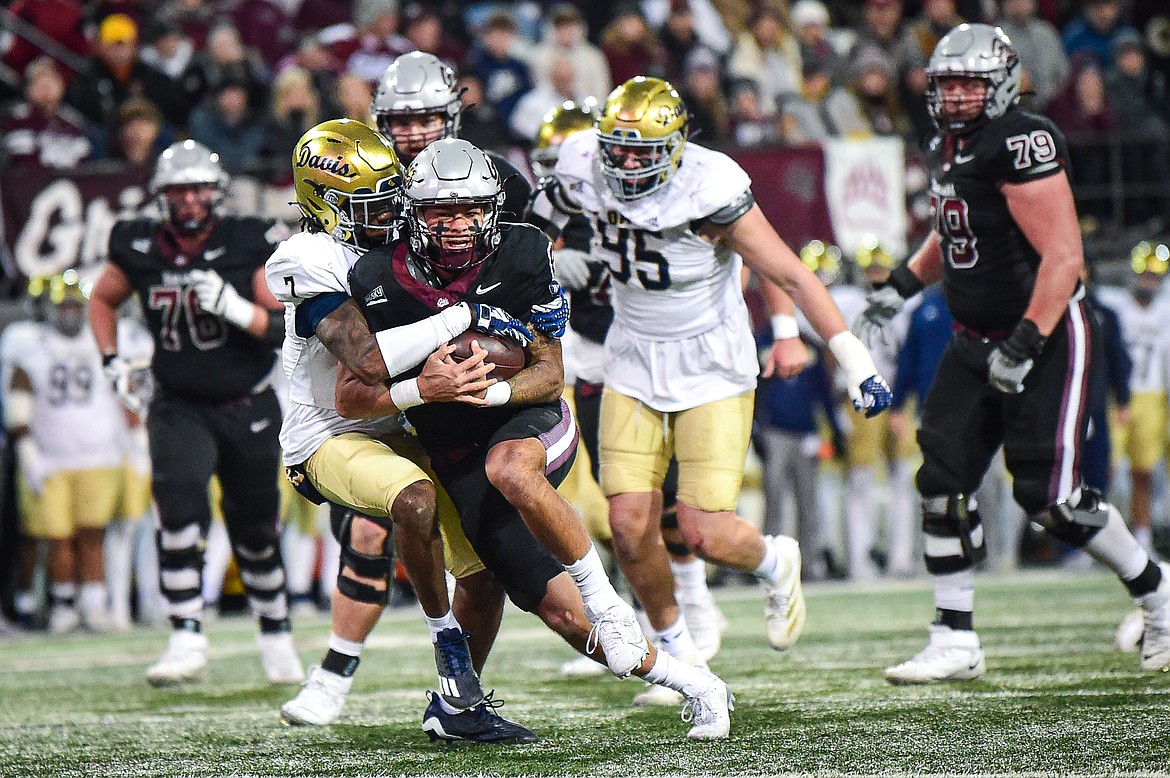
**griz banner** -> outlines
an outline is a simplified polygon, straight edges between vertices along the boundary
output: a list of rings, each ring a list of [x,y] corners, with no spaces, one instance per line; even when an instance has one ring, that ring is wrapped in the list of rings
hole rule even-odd
[[[824,183],[825,163],[823,152],[817,147],[733,151],[729,154],[747,173],[752,181],[752,192],[760,208],[780,236],[796,251],[811,239],[834,242],[832,225],[826,203]]]
[[[147,184],[152,171],[148,165],[117,171],[102,168],[91,172],[80,170],[63,175],[58,171],[30,169],[6,170],[0,175],[0,195],[3,211],[4,245],[8,252],[6,275],[26,278],[56,274],[74,266],[84,275],[105,260],[110,230],[115,221],[138,214],[149,198]]]

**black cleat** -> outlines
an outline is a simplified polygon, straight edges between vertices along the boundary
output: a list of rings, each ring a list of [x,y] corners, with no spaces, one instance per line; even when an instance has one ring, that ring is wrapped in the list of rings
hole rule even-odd
[[[529,729],[509,721],[496,714],[493,710],[504,705],[503,700],[494,700],[491,692],[476,706],[456,714],[447,713],[440,703],[440,696],[428,691],[429,704],[424,714],[422,728],[432,742],[441,739],[449,742],[458,740],[492,744],[521,744],[538,742],[538,736]]]
[[[484,699],[484,693],[478,676],[473,667],[466,634],[459,629],[450,628],[442,630],[437,634],[434,646],[436,665],[438,672],[439,692],[447,703],[453,707],[461,709],[468,709],[479,705]]]

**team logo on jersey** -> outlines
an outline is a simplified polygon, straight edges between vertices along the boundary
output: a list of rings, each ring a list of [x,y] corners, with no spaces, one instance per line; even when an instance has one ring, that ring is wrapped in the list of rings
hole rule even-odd
[[[298,167],[306,167],[325,172],[346,179],[354,178],[357,174],[353,167],[345,160],[344,156],[328,157],[322,155],[312,154],[310,149],[307,145],[300,148],[295,164]]]
[[[152,244],[151,238],[139,238],[133,240],[131,243],[131,248],[138,253],[146,254],[150,251]]]
[[[387,302],[383,287],[380,284],[364,297],[364,304],[367,306],[371,306]]]
[[[437,307],[444,308],[450,305],[450,300],[444,297],[439,297],[436,302]]]

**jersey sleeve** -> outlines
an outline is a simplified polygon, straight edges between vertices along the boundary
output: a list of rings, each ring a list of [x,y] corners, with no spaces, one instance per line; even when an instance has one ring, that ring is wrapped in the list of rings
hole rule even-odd
[[[379,249],[365,254],[350,270],[348,281],[353,299],[366,319],[369,330],[374,333],[393,327],[396,323],[391,314],[392,306],[386,305],[369,306],[367,302],[373,289],[381,284],[377,277],[379,273],[379,266],[388,266],[387,257]]]
[[[1021,111],[1015,111],[1009,114],[1013,119],[1001,124],[995,137],[991,139],[995,144],[991,164],[997,180],[1009,183],[1020,183],[1046,178],[1069,168],[1069,152],[1064,136],[1052,123],[1043,117]]]
[[[751,192],[752,180],[740,165],[727,155],[707,149],[695,149],[707,152],[698,158],[700,164],[697,173],[702,181],[691,190],[694,211],[698,219],[709,220],[717,224],[730,224],[748,211],[755,202]]]
[[[280,302],[298,305],[317,296],[329,294],[349,294],[348,277],[349,265],[342,246],[337,241],[323,234],[300,233],[280,243],[265,264],[266,279],[270,290]]]
[[[519,286],[518,300],[525,306],[526,310],[514,312],[522,321],[527,319],[533,306],[545,305],[562,297],[554,291],[553,282],[551,244],[546,235],[534,227],[526,225],[517,228],[520,232],[520,252],[523,281]]]
[[[112,226],[107,246],[107,259],[114,265],[128,274],[135,263],[135,254],[143,255],[150,250],[150,244],[151,233],[142,219],[124,219],[116,222]],[[145,243],[139,244],[145,239]]]

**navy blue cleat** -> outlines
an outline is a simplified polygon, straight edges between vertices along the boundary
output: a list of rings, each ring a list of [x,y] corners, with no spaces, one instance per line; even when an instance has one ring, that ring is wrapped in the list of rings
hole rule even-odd
[[[538,736],[529,729],[509,721],[496,714],[493,710],[504,705],[503,700],[494,700],[491,692],[476,706],[455,714],[448,713],[440,703],[440,696],[428,690],[429,704],[423,716],[422,728],[432,742],[441,739],[447,741],[467,741],[492,744],[521,744],[538,742]]]
[[[434,645],[436,665],[438,673],[439,692],[448,704],[457,709],[468,709],[480,704],[484,698],[484,693],[478,676],[473,667],[466,633],[455,627],[438,631]]]

